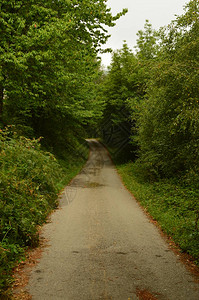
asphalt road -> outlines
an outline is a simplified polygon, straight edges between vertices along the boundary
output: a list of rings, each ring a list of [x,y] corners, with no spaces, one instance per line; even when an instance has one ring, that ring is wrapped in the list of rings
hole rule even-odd
[[[51,222],[44,226],[43,235],[48,241],[48,245],[45,249],[40,261],[32,271],[29,283],[27,288],[33,300],[50,300],[63,299],[68,300],[113,299],[122,300],[135,299],[199,300],[199,294],[198,285],[176,255],[171,251],[155,226],[151,223],[130,193],[124,187],[104,147],[95,140],[89,140],[91,150],[90,157],[85,167],[82,171],[65,190],[60,201],[60,208],[51,217]]]

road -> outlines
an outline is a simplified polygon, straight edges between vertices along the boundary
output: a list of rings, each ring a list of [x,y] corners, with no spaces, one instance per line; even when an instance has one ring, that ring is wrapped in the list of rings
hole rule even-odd
[[[51,222],[45,225],[42,234],[48,241],[48,245],[45,249],[41,259],[31,273],[29,284],[27,288],[33,300],[51,300],[62,299],[69,300],[112,299],[123,300],[134,299],[151,300],[155,299],[180,300],[199,300],[199,294],[198,285],[176,255],[172,252],[156,227],[150,221],[136,201],[123,185],[111,161],[105,148],[95,140],[89,140],[91,150],[89,160],[82,171],[65,190],[60,200],[60,207],[51,217]]]

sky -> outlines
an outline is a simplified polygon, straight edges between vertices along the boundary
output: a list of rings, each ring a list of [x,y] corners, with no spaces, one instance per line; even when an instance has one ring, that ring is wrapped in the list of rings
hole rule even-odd
[[[183,13],[183,9],[184,5],[188,3],[188,0],[107,0],[107,6],[111,8],[112,14],[114,15],[119,12],[124,8],[128,8],[128,13],[117,21],[117,25],[114,27],[109,29],[109,33],[111,36],[108,41],[105,47],[102,48],[111,48],[114,50],[122,48],[123,42],[125,39],[129,47],[133,49],[136,44],[137,37],[136,33],[140,30],[144,28],[145,21],[147,18],[152,25],[154,29],[158,29],[162,26],[168,25],[171,21],[175,19],[175,15],[180,15]],[[111,60],[111,54],[102,54],[102,64],[106,67],[110,64]]]

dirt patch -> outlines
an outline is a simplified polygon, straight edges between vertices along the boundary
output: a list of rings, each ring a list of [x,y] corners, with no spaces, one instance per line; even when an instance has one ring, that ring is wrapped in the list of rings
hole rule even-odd
[[[47,246],[47,240],[43,239],[40,239],[40,246],[37,248],[28,250],[26,253],[26,261],[22,262],[15,268],[13,273],[14,283],[12,287],[12,298],[10,299],[23,300],[28,300],[32,299],[32,296],[27,292],[26,287],[29,281],[29,277],[32,270],[38,262],[42,255],[43,251]]]
[[[86,187],[89,188],[93,188],[102,187],[103,185],[97,182],[88,182],[90,183],[86,184]]]
[[[158,300],[158,298],[157,298],[153,295],[147,290],[146,289],[144,290],[137,289],[136,294],[139,300]]]
[[[169,246],[169,249],[173,251],[178,258],[184,265],[189,272],[191,272],[194,277],[195,282],[199,283],[199,268],[194,262],[194,258],[190,255],[186,253],[183,253],[178,245],[173,241],[172,237],[168,236],[162,229],[159,223],[155,220],[153,218],[143,207],[142,208],[150,221],[152,223],[157,227],[161,235],[166,241]]]

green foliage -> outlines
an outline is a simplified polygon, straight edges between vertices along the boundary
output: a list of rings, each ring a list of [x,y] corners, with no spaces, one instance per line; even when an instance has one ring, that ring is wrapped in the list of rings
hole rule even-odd
[[[155,57],[156,57],[158,50],[157,42],[158,38],[158,33],[154,30],[153,30],[152,26],[147,19],[144,26],[144,30],[139,30],[137,34],[138,37],[137,42],[137,46],[135,47],[137,50],[137,57],[141,60],[149,60],[154,58]]]
[[[1,274],[0,289],[10,281],[10,270],[23,251],[24,247],[36,245],[38,241],[37,226],[42,224],[50,211],[56,207],[57,191],[75,175],[85,161],[87,150],[82,144],[88,127],[93,126],[102,114],[101,99],[96,96],[97,84],[101,76],[99,56],[100,46],[106,42],[109,36],[107,32],[106,26],[114,26],[116,21],[128,11],[124,10],[113,17],[107,6],[106,0],[80,0],[48,0],[10,1],[2,0],[0,5],[0,126],[2,130],[7,125],[15,125],[17,134],[12,134],[8,129],[0,133],[0,176],[0,204],[1,214],[0,233],[1,243],[0,250]],[[43,148],[47,149],[58,157],[58,162],[53,155],[44,151]],[[42,149],[39,142],[42,135]]]
[[[199,100],[198,96],[199,84],[199,23],[198,14],[199,10],[198,1],[189,1],[184,15],[180,16],[167,27],[159,29],[159,32],[153,30],[151,25],[147,20],[143,30],[138,31],[137,50],[136,56],[130,51],[125,43],[122,49],[117,51],[113,54],[111,66],[104,82],[104,99],[106,104],[106,108],[104,112],[104,119],[110,118],[114,124],[121,128],[125,123],[128,128],[129,138],[133,140],[134,152],[138,149],[138,157],[144,166],[149,176],[164,177],[169,177],[184,173],[190,170],[197,172],[199,165],[199,111],[198,106]]]
[[[55,200],[57,196],[56,182],[58,179],[59,170],[58,165],[54,157],[50,154],[42,152],[38,140],[31,140],[24,138],[17,138],[15,135],[11,137],[9,131],[1,132],[0,141],[0,167],[1,172],[0,189],[0,203],[1,221],[0,225],[1,253],[1,273],[6,277],[17,258],[19,258],[25,246],[32,246],[36,245],[38,241],[37,226],[43,223],[51,209],[55,208],[56,204]],[[3,280],[1,287],[4,282]]]
[[[49,140],[50,146],[54,147],[52,142],[56,136],[56,142],[62,143],[61,132],[69,136],[72,127],[75,135],[80,127],[91,120],[96,119],[100,112],[100,106],[95,99],[95,83],[99,77],[99,61],[97,57],[101,44],[105,43],[108,37],[107,31],[104,26],[114,26],[117,19],[127,12],[124,10],[113,17],[106,5],[106,1],[78,1],[74,0],[50,1],[1,1],[1,29],[0,56],[1,65],[0,86],[1,93],[0,102],[0,115],[5,124],[15,124],[32,128],[32,137],[41,135]],[[57,125],[51,126],[51,130],[47,129],[50,122]],[[30,136],[25,130],[25,135]]]
[[[113,52],[112,61],[107,74],[104,79],[101,85],[102,94],[101,96],[105,103],[105,108],[103,114],[103,120],[102,125],[103,133],[102,135],[105,142],[107,144],[112,148],[119,148],[121,144],[125,144],[123,150],[118,152],[118,159],[123,157],[132,159],[135,155],[137,149],[136,144],[131,142],[131,135],[135,128],[135,120],[132,116],[134,112],[136,116],[136,107],[132,104],[132,100],[139,103],[145,94],[145,83],[146,75],[144,71],[143,66],[128,47],[125,42],[121,50]],[[117,141],[116,145],[111,145],[116,141]]]
[[[9,274],[16,261],[21,257],[24,247],[36,245],[38,241],[37,226],[42,224],[50,211],[56,207],[56,200],[58,191],[80,168],[85,160],[87,152],[81,145],[86,134],[86,129],[89,124],[93,125],[102,114],[101,101],[96,95],[96,83],[101,79],[100,64],[97,56],[101,45],[107,41],[108,35],[105,26],[114,26],[117,19],[126,13],[126,9],[113,17],[104,0],[95,1],[57,0],[34,1],[14,0],[8,1],[2,0],[0,4],[0,32],[1,36],[0,47],[0,122],[2,130],[5,124],[15,124],[18,135],[6,130],[0,132],[0,209],[1,213],[0,230],[1,245],[0,250],[1,273],[0,288],[10,282]],[[43,136],[42,146],[59,156],[58,162],[53,155],[42,150],[40,144],[39,136]]]
[[[124,182],[127,187],[147,210],[153,218],[159,222],[163,231],[173,238],[173,239],[180,247],[183,251],[188,253],[194,258],[196,263],[199,264],[199,226],[198,222],[199,218],[199,200],[198,202],[199,194],[199,189],[194,186],[187,185],[184,180],[174,179],[163,179],[155,182],[147,182],[143,175],[139,165],[135,163],[129,163],[127,164],[117,166],[118,170],[122,177]]]
[[[81,153],[70,155],[65,154],[68,160],[62,161],[58,161],[53,155],[48,152],[41,150],[40,139],[34,139],[32,140],[19,136],[8,128],[0,133],[0,242],[0,290],[7,286],[10,282],[11,278],[9,275],[17,260],[21,259],[25,248],[28,247],[35,247],[38,243],[38,226],[45,222],[47,216],[57,205],[57,199],[59,190],[79,171],[87,156],[88,152],[84,150],[85,146],[81,148]],[[75,145],[80,149],[80,144]]]
[[[136,164],[130,164],[118,167],[128,187],[132,190],[134,194],[159,222],[164,230],[173,237],[183,250],[194,256],[198,263],[199,235],[199,203],[198,199],[199,193],[199,94],[199,4],[198,0],[192,0],[187,4],[184,14],[178,17],[166,27],[162,28],[157,32],[153,30],[151,25],[147,20],[143,30],[139,31],[135,55],[126,45],[113,54],[111,65],[103,84],[105,105],[104,119],[109,118],[122,129],[124,124],[129,124],[128,136],[132,141],[132,148],[137,155]],[[114,138],[110,139],[109,147],[115,151]],[[134,161],[135,155],[131,154],[130,159]],[[122,115],[121,111],[128,112]],[[122,157],[127,155],[121,152]]]
[[[148,77],[146,94],[144,100],[139,103],[136,121],[137,129],[137,135],[135,139],[138,143],[140,148],[139,155],[142,162],[151,174],[158,176],[172,176],[192,169],[197,170],[199,167],[199,151],[198,137],[199,127],[198,93],[199,85],[198,77],[199,51],[198,27],[199,25],[197,16],[199,10],[198,1],[191,1],[187,7],[187,11],[184,15],[180,17],[167,28],[163,29],[159,32],[159,50],[153,58],[153,60],[148,60],[149,64],[145,64],[145,68],[150,70],[150,76]],[[141,49],[138,53],[138,57],[143,57]],[[147,47],[151,48],[151,41]]]
[[[121,116],[120,111],[125,109],[127,116],[129,111],[128,104],[128,99],[133,98],[139,95],[141,98],[144,92],[142,68],[139,64],[139,62],[135,56],[125,43],[122,49],[114,52],[112,57],[112,61],[107,75],[105,78],[103,89],[104,89],[104,98],[106,102],[106,108],[105,113],[109,114],[112,121],[117,124],[121,122]]]

